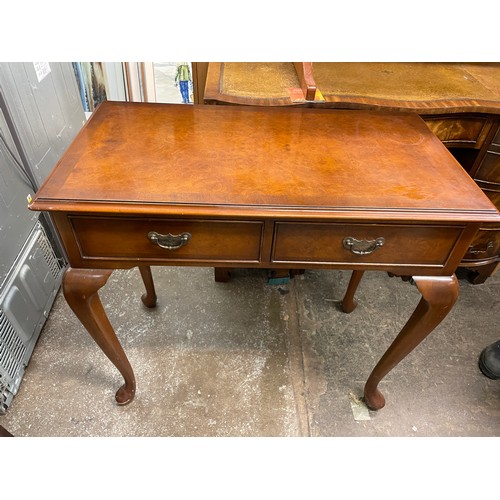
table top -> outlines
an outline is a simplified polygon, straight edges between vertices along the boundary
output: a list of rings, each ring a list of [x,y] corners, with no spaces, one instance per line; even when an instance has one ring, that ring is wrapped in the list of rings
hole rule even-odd
[[[375,219],[499,221],[498,211],[428,128],[418,115],[411,113],[293,108],[271,108],[104,102],[98,107],[35,196],[30,208],[36,210],[107,213],[128,213],[170,215],[270,216],[274,213],[284,217],[334,217]]]
[[[314,106],[350,109],[377,109],[412,110],[421,114],[458,113],[477,113],[500,114],[500,63],[477,63],[375,62],[371,63],[344,62],[282,63],[273,62],[227,63],[209,63],[205,93],[205,99],[223,102],[274,106],[281,105],[300,105],[305,103],[305,97],[300,89],[301,85],[295,66],[301,64],[310,68],[309,83],[318,89]]]
[[[329,94],[376,97],[386,99],[399,99],[403,97],[407,100],[422,101],[470,99],[495,102],[500,105],[499,83],[494,80],[493,76],[499,77],[500,64],[470,63],[393,63],[380,62],[366,63],[327,63],[317,62],[313,64],[316,82],[324,95]]]

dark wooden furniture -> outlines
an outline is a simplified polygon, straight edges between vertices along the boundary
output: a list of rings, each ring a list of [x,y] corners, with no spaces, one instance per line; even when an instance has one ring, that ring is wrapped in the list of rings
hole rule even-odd
[[[326,62],[304,63],[255,63],[209,63],[203,102],[210,104],[231,104],[322,107],[327,108],[413,111],[420,114],[432,132],[447,146],[464,168],[496,206],[500,209],[500,63],[336,63]],[[500,261],[500,224],[485,224],[473,240],[460,265],[470,269],[469,280],[474,283],[482,283],[495,271]],[[265,78],[269,73],[275,76]]]
[[[343,303],[344,311],[354,310],[354,291],[364,269],[411,275],[422,295],[421,303],[368,378],[365,388],[366,405],[375,410],[384,406],[384,398],[377,388],[381,379],[437,326],[457,299],[458,287],[454,272],[481,223],[500,222],[499,212],[416,114],[294,108],[262,108],[231,106],[193,106],[105,102],[95,112],[36,195],[30,209],[51,212],[71,262],[63,281],[63,292],[75,314],[123,376],[126,383],[116,392],[116,401],[122,405],[132,401],[135,391],[134,373],[106,315],[97,293],[115,269],[138,266],[146,287],[143,303],[150,308],[157,302],[150,267],[158,265],[291,269],[298,268],[351,269],[355,271]]]

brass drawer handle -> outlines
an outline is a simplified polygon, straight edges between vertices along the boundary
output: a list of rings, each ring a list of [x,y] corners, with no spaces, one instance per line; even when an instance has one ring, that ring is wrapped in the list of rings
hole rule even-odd
[[[468,252],[470,254],[477,254],[486,253],[494,247],[494,241],[489,241],[486,245],[482,247],[476,246],[470,246]]]
[[[192,237],[190,233],[186,232],[182,233],[178,235],[174,235],[170,233],[167,235],[165,235],[152,231],[147,234],[149,240],[162,248],[169,250],[174,250],[178,249],[187,244]]]
[[[347,237],[343,239],[343,247],[348,250],[357,255],[365,255],[370,254],[378,248],[383,246],[385,242],[385,238],[381,237],[374,240],[359,240],[355,238],[351,237]]]

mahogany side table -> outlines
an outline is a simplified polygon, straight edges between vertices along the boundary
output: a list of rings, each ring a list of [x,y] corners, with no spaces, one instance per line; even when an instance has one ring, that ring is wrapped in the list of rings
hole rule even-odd
[[[370,409],[380,409],[386,404],[378,383],[442,321],[458,298],[458,283],[454,273],[481,223],[500,221],[500,213],[419,117],[412,113],[351,110],[328,110],[301,108],[268,108],[105,102],[98,107],[35,196],[30,209],[50,212],[63,242],[70,262],[63,279],[63,292],[72,310],[125,379],[115,396],[118,404],[128,404],[134,397],[136,385],[133,370],[97,295],[115,269],[139,267],[147,291],[141,299],[150,308],[157,302],[150,267],[159,265],[293,269],[350,269],[354,271],[342,306],[347,313],[355,308],[354,292],[364,270],[376,270],[412,277],[423,297],[411,317],[368,377],[363,395]]]

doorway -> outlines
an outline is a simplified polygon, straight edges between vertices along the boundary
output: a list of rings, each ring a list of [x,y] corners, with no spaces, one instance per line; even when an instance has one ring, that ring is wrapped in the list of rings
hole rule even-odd
[[[165,103],[177,103],[192,104],[194,100],[193,95],[193,89],[192,66],[190,62],[152,62],[155,87],[155,96],[156,102]]]

